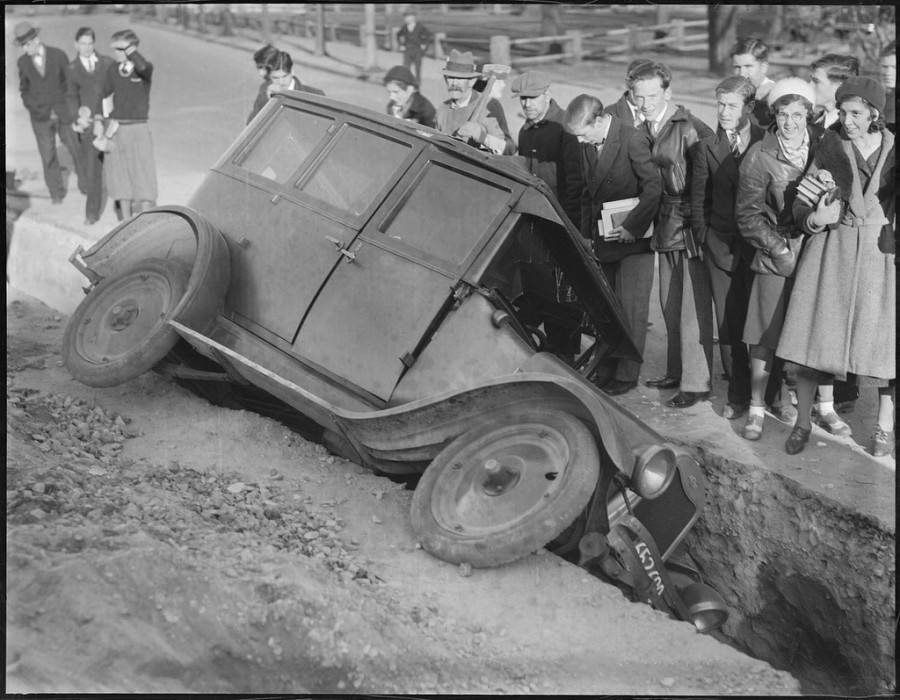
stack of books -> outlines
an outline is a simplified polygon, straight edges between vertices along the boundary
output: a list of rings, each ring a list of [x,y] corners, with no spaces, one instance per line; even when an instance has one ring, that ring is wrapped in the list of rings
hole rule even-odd
[[[840,196],[839,188],[832,182],[824,182],[819,179],[818,175],[807,174],[800,181],[797,188],[797,196],[811,206],[815,207],[822,198],[826,197],[826,204],[829,204]]]

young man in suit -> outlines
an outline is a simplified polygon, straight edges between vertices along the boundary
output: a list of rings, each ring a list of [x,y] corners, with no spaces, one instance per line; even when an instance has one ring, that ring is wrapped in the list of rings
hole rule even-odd
[[[110,57],[95,53],[95,32],[90,28],[81,26],[76,33],[75,43],[77,54],[68,66],[67,97],[70,113],[78,116],[72,126],[79,143],[79,155],[83,168],[86,191],[85,225],[91,225],[97,222],[103,210],[103,190],[102,175],[103,153],[93,146],[95,121],[102,121],[102,90],[106,74],[114,62]]]
[[[595,255],[616,291],[627,319],[630,333],[638,350],[643,354],[646,337],[650,298],[654,272],[654,257],[647,234],[658,212],[662,190],[662,182],[659,170],[652,160],[648,134],[634,128],[631,122],[605,112],[599,99],[582,93],[569,104],[564,117],[565,128],[583,145],[580,154],[583,186],[579,222],[582,235],[594,241]],[[614,367],[608,367],[598,379],[601,390],[610,395],[621,395],[636,387],[641,363],[630,360],[619,360]],[[599,237],[598,223],[605,202],[637,197],[638,202],[621,224]]]
[[[614,103],[605,107],[604,113],[613,114],[627,123],[631,123],[636,128],[642,128],[644,119],[632,98],[630,90],[626,89],[620,98]],[[646,64],[652,63],[651,59],[640,58],[630,62],[626,69],[626,84],[635,70]]]
[[[736,231],[735,202],[738,186],[738,167],[748,146],[762,139],[765,130],[752,120],[756,89],[748,78],[733,76],[722,81],[715,89],[718,125],[716,133],[701,139],[695,146],[692,154],[691,213],[692,229],[702,248],[711,283],[723,367],[728,375],[728,402],[724,411],[725,418],[734,419],[746,413],[750,400],[750,364],[747,346],[741,341],[753,276],[750,266],[755,251]]]
[[[759,38],[747,38],[739,41],[732,49],[730,53],[734,75],[749,79],[755,87],[755,106],[753,112],[753,118],[760,127],[767,128],[772,124],[773,120],[768,108],[766,98],[775,81],[767,76],[769,66],[768,57],[768,46]]]
[[[69,111],[66,100],[68,59],[63,51],[57,48],[44,45],[39,38],[39,29],[25,21],[17,24],[14,29],[15,43],[25,51],[17,63],[22,100],[31,117],[31,121],[42,163],[45,181],[53,204],[61,203],[66,194],[66,185],[58,156],[56,142],[57,136],[68,149],[76,168],[80,190],[85,191],[79,160],[79,149],[75,133],[71,127],[73,116]]]
[[[629,77],[629,87],[633,100],[644,118],[644,127],[651,139],[651,156],[663,180],[663,190],[651,240],[651,248],[658,253],[660,301],[667,334],[667,352],[666,375],[646,381],[647,386],[662,389],[679,387],[679,392],[664,404],[671,408],[686,408],[708,398],[711,388],[713,317],[708,271],[700,258],[701,254],[690,225],[690,148],[700,139],[713,134],[711,129],[682,106],[672,103],[671,72],[665,64],[654,62],[636,68]]]

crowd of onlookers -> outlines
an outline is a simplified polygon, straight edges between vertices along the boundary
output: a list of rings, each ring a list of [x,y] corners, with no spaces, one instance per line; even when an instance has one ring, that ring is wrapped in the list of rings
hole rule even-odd
[[[728,384],[727,419],[745,419],[741,434],[750,441],[761,438],[766,414],[794,426],[784,447],[790,455],[802,451],[809,439],[812,420],[838,437],[851,434],[840,413],[853,407],[861,377],[878,385],[879,405],[870,448],[877,457],[893,450],[895,354],[895,166],[894,161],[895,43],[885,48],[880,58],[881,80],[861,75],[857,58],[829,53],[810,64],[810,80],[768,78],[768,48],[758,39],[740,40],[731,53],[734,74],[715,87],[717,124],[708,126],[675,100],[671,70],[661,62],[639,58],[626,67],[626,92],[610,106],[589,94],[578,95],[565,108],[553,99],[549,77],[536,70],[511,79],[496,66],[477,67],[471,53],[452,50],[442,70],[448,97],[435,105],[420,93],[421,56],[431,36],[408,11],[400,38],[406,61],[384,74],[388,114],[436,129],[491,153],[512,157],[545,181],[586,241],[619,298],[634,344],[643,354],[655,268],[667,341],[665,374],[645,381],[646,386],[676,390],[665,405],[684,409],[710,396],[715,340]],[[129,29],[112,35],[113,60],[94,53],[94,33],[85,27],[76,34],[77,57],[69,63],[62,51],[41,45],[37,29],[25,21],[15,27],[15,39],[26,51],[18,61],[22,95],[31,117],[52,199],[61,200],[65,193],[55,149],[56,133],[73,155],[81,191],[87,194],[86,224],[98,219],[103,180],[121,218],[142,210],[156,200],[156,182],[147,117],[152,66],[138,51],[138,38]],[[248,123],[276,92],[290,89],[324,94],[293,76],[291,55],[267,45],[252,56],[262,79]],[[542,320],[547,350],[572,361],[581,349],[579,320],[545,316]],[[612,397],[636,388],[642,364],[631,359],[603,363],[591,378]],[[499,98],[507,84],[520,103],[526,120],[514,139]],[[567,293],[557,274],[547,274],[530,292],[559,300]],[[61,95],[46,86],[57,79],[66,87]],[[610,217],[612,202],[620,218]]]

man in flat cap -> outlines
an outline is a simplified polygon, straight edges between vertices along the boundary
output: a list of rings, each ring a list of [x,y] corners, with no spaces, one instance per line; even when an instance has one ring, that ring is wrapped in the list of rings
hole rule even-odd
[[[483,96],[488,100],[482,117],[475,114],[483,94],[474,90],[475,83],[481,76],[481,72],[476,70],[473,53],[460,51],[453,49],[443,70],[449,98],[439,105],[437,111],[437,128],[442,132],[461,139],[476,147],[480,146],[496,154],[511,155],[515,153],[516,147],[512,137],[500,126],[507,124],[502,106],[498,100],[488,95]]]
[[[44,45],[39,38],[39,29],[24,20],[14,27],[15,43],[25,51],[18,61],[20,90],[23,102],[30,115],[32,125],[42,163],[45,181],[53,204],[61,203],[66,193],[66,186],[58,156],[56,142],[57,135],[67,148],[78,171],[79,188],[83,191],[85,187],[79,166],[79,150],[75,132],[71,127],[74,117],[70,112],[66,99],[68,58],[61,49]]]
[[[577,139],[563,128],[564,112],[550,95],[550,79],[545,73],[531,70],[515,77],[510,84],[510,91],[519,98],[526,120],[518,133],[518,153],[529,171],[544,180],[555,194],[569,217],[578,228],[580,209],[579,201],[583,184],[580,165],[580,147]],[[567,323],[565,318],[552,318],[544,315],[543,322],[547,340],[547,350],[572,360],[580,350],[579,318]],[[555,298],[557,293],[556,276],[548,258],[533,254],[530,262],[545,265],[544,275],[532,275],[533,280],[543,280],[544,284],[533,285],[529,292],[547,298]]]

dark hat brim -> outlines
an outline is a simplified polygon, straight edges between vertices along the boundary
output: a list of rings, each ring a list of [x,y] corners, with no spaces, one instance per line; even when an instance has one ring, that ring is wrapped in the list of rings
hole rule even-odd
[[[19,37],[15,37],[15,42],[19,45],[23,45],[38,35],[39,31],[37,28],[32,27],[30,30],[23,35]]]
[[[460,78],[468,79],[481,77],[481,72],[462,69],[454,69],[449,67],[442,70],[445,77]]]

